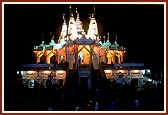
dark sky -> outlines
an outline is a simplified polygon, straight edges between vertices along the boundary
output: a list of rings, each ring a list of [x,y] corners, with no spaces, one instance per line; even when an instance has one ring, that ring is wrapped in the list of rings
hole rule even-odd
[[[145,68],[158,69],[158,70],[163,69],[164,57],[164,5],[123,5],[115,4],[101,5],[96,4],[96,14],[95,16],[97,20],[100,35],[107,35],[107,32],[110,32],[110,40],[113,44],[115,39],[115,33],[118,37],[118,43],[126,47],[127,51],[125,58],[125,62],[133,62],[145,63]],[[9,4],[4,6],[4,14],[5,36],[4,40],[5,46],[5,71],[9,70],[14,71],[17,66],[21,64],[31,63],[35,63],[33,56],[33,46],[40,44],[42,39],[41,35],[44,34],[44,39],[47,44],[50,42],[50,31],[56,36],[55,40],[57,40],[59,35],[61,25],[63,21],[62,18],[62,14],[65,13],[67,18],[69,17],[69,5],[54,4],[48,5],[25,5],[21,4],[19,5]],[[80,14],[80,18],[86,25],[89,21],[89,14],[93,12],[93,5],[79,5],[75,4],[77,5],[72,5],[72,10],[75,14],[75,8],[77,7]],[[84,28],[88,28],[85,25]]]

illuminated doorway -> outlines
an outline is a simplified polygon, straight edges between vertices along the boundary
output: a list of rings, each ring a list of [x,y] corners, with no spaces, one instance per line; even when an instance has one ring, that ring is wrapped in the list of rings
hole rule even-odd
[[[78,51],[78,64],[87,64],[85,65],[90,64],[90,48],[87,44],[86,46],[80,45],[78,49],[79,53]]]

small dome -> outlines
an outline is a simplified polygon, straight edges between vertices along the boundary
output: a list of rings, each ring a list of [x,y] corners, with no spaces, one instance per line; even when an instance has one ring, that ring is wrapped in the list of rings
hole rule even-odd
[[[119,47],[119,43],[118,45],[117,41],[115,41],[114,44],[115,47]]]
[[[52,46],[56,45],[54,41],[55,40],[50,40],[52,41],[48,44]]]
[[[107,46],[111,46],[111,44],[109,40],[106,41]]]
[[[40,46],[45,46],[45,44],[43,40],[42,43],[41,42]]]
[[[102,48],[106,48],[105,49],[109,47],[106,43],[103,43],[102,46]]]
[[[102,46],[102,41],[100,41],[99,42]]]

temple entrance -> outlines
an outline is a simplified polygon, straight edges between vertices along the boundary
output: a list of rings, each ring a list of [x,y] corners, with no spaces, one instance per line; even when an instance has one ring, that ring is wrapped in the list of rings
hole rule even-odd
[[[90,64],[90,47],[88,45],[84,46],[80,45],[78,49],[79,53],[78,51],[78,62],[79,66],[80,64],[84,64],[85,65]]]

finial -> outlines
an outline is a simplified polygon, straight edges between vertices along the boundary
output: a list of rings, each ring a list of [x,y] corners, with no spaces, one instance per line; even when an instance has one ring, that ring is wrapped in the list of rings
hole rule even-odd
[[[89,19],[91,19],[91,14],[89,14]]]
[[[107,38],[109,41],[109,31],[107,34],[108,37]]]
[[[50,34],[51,39],[53,35],[51,31]]]
[[[69,8],[70,10],[70,17],[73,17],[73,13],[71,11],[71,3]]]
[[[104,40],[104,44],[105,42],[105,36],[103,36]]]
[[[79,18],[79,14],[77,10],[77,7],[76,10],[77,18]]]
[[[65,16],[65,14],[63,14],[63,19],[65,24],[66,23]]]
[[[54,34],[51,39],[52,40],[54,40]]]
[[[71,17],[73,17],[73,13],[71,13]]]
[[[116,39],[114,40],[117,41],[117,35],[115,34]]]
[[[71,15],[71,3],[69,7],[70,13]]]
[[[93,7],[94,12],[93,12],[95,16],[95,4]]]
[[[92,18],[94,18],[94,14],[92,12]]]
[[[42,32],[42,41],[44,41],[44,34]]]

